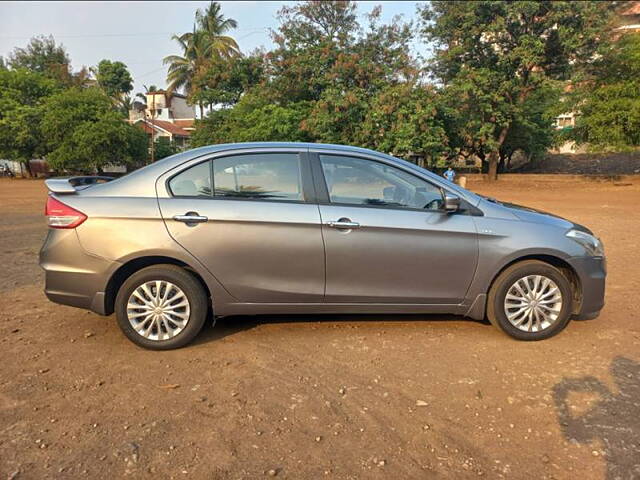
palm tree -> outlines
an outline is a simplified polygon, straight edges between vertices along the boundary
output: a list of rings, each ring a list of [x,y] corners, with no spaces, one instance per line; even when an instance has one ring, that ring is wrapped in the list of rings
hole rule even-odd
[[[182,35],[173,35],[172,39],[178,42],[183,52],[183,56],[177,55],[171,55],[164,58],[163,63],[169,65],[167,77],[167,82],[169,86],[168,90],[170,94],[182,88],[189,97],[194,93],[193,82],[198,73],[204,71],[207,63],[206,44],[204,40],[204,36],[196,30],[194,25],[194,31],[191,33],[186,33]],[[200,105],[201,115],[202,117],[202,105]]]
[[[208,8],[203,11],[199,9],[196,12],[196,22],[198,31],[202,31],[207,41],[208,54],[221,58],[229,58],[239,54],[239,48],[236,42],[232,37],[225,35],[227,31],[237,28],[237,21],[230,18],[225,18],[221,10],[220,4],[212,1]]]
[[[179,43],[183,55],[171,55],[164,58],[163,63],[169,65],[167,79],[169,86],[168,90],[170,94],[179,89],[183,89],[189,97],[193,98],[198,89],[194,84],[194,80],[205,71],[212,61],[223,58],[228,58],[241,54],[236,41],[231,37],[224,34],[228,31],[237,27],[237,22],[233,19],[225,18],[221,11],[220,5],[216,2],[212,2],[205,11],[198,9],[196,13],[196,20],[192,32],[188,32],[181,35],[173,35],[172,39]],[[200,115],[203,116],[204,104],[199,100]]]

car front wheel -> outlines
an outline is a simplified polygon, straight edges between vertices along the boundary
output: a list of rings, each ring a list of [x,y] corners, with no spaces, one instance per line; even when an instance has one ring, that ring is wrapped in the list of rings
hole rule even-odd
[[[191,342],[200,331],[205,321],[208,309],[206,292],[196,278],[183,268],[173,265],[157,265],[142,269],[130,276],[119,289],[116,299],[115,310],[119,326],[125,335],[136,344],[145,348],[157,350],[167,350],[181,347]]]
[[[496,278],[489,292],[487,308],[487,315],[491,323],[518,340],[541,340],[555,335],[565,328],[570,319],[573,298],[571,285],[561,270],[547,263],[536,260],[527,260],[515,264],[507,268]]]

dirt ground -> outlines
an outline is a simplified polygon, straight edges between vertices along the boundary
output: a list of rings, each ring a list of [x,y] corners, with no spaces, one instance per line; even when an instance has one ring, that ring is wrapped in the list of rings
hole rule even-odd
[[[640,176],[619,184],[561,177],[539,180],[528,174],[491,184],[473,181],[471,189],[503,199],[554,212],[589,226],[605,240],[609,269],[606,306],[598,320],[572,323],[554,339],[533,343],[515,342],[489,325],[452,316],[321,316],[228,318],[204,330],[194,345],[178,351],[153,352],[134,347],[119,331],[114,319],[48,302],[42,292],[44,276],[37,265],[37,254],[46,232],[42,215],[46,192],[41,181],[0,179],[0,478],[202,478],[207,479],[276,478],[492,478],[621,479],[640,478],[640,263]]]

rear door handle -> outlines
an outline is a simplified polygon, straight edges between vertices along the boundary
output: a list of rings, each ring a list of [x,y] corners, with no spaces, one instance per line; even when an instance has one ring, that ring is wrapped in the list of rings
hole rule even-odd
[[[188,224],[204,223],[208,221],[208,217],[198,215],[197,212],[188,212],[183,215],[176,215],[172,218],[176,221],[182,222]]]
[[[329,221],[326,223],[329,227],[341,229],[353,229],[360,228],[360,224],[357,222],[350,221],[349,219],[341,219],[337,221]]]

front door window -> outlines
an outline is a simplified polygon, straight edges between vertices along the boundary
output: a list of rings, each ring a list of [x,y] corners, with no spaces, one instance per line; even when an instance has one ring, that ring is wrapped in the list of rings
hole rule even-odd
[[[397,168],[378,162],[352,157],[329,155],[320,155],[321,162],[331,203],[350,205],[385,206],[400,208],[438,210],[443,207],[443,194],[441,189],[434,185]]]

